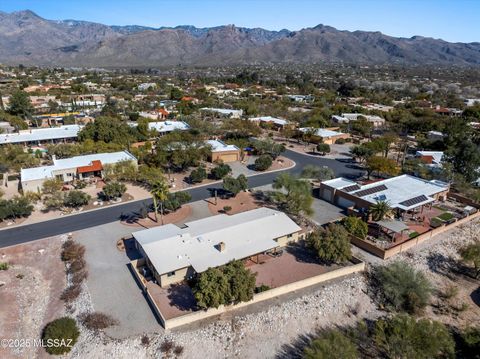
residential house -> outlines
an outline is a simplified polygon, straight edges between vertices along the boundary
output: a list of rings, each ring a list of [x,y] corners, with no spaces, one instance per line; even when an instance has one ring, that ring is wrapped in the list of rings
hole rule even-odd
[[[241,118],[243,115],[243,110],[226,109],[216,108],[208,108],[204,107],[206,108],[201,108],[201,111],[219,114],[219,115],[227,117],[236,118]]]
[[[322,142],[326,144],[332,144],[336,143],[337,140],[350,138],[350,134],[348,134],[328,129],[320,128],[316,129],[316,128],[307,127],[305,128],[299,128],[299,131],[303,133],[310,133],[314,136],[321,138]]]
[[[96,177],[103,178],[103,172],[106,165],[112,165],[124,161],[131,161],[137,166],[137,159],[127,151],[110,153],[100,153],[74,157],[63,159],[53,159],[53,165],[23,169],[21,169],[21,186],[24,192],[30,191],[35,192],[41,191],[42,185],[45,180],[57,178],[65,183],[70,183],[76,180],[84,180]]]
[[[401,175],[394,177],[363,185],[348,179],[342,178],[337,178],[322,182],[319,189],[319,197],[342,208],[349,209],[357,213],[366,214],[370,206],[382,201],[388,202],[390,207],[394,210],[397,216],[401,216],[408,211],[412,211],[420,209],[425,205],[430,204],[437,200],[444,201],[447,197],[449,190],[449,184],[436,180],[426,180],[416,177],[408,175]]]
[[[193,277],[197,274],[222,265],[234,260],[243,260],[267,252],[274,252],[288,243],[296,241],[300,238],[301,228],[284,213],[268,208],[260,208],[232,215],[222,214],[186,223],[181,227],[170,224],[143,230],[133,233],[136,247],[144,258],[156,281],[162,288]]]
[[[26,146],[46,144],[51,143],[68,142],[76,140],[80,131],[84,126],[78,125],[64,125],[64,126],[49,128],[41,128],[25,130],[15,133],[0,134],[0,145],[7,144],[22,144]]]
[[[205,143],[211,147],[211,153],[210,158],[211,162],[223,162],[225,163],[239,161],[241,153],[240,149],[234,145],[228,145],[223,142],[219,140],[209,140]]]
[[[359,117],[363,117],[375,127],[380,127],[385,125],[385,119],[379,116],[373,115],[367,115],[359,113],[344,113],[340,116],[336,115],[333,115],[331,119],[335,122],[338,123],[349,123],[353,121],[358,121]]]
[[[249,121],[251,121],[259,125],[262,123],[271,125],[273,127],[278,130],[285,128],[289,123],[286,119],[277,118],[269,116],[261,116],[263,117],[259,117],[249,118]]]

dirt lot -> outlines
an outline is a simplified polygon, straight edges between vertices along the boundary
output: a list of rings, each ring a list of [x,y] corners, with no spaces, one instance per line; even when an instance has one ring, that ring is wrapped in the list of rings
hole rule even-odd
[[[65,286],[65,276],[64,265],[60,258],[62,238],[57,237],[7,248],[0,250],[0,262],[7,262],[10,266],[8,270],[0,272],[0,297],[1,308],[0,315],[0,338],[25,339],[38,339],[45,324],[63,315],[64,309],[64,304],[59,298]],[[0,348],[0,358],[19,358],[48,357],[43,349],[26,348],[22,349],[6,349]]]
[[[216,215],[224,212],[223,208],[226,206],[232,207],[228,214],[235,214],[246,211],[258,208],[260,203],[256,200],[250,192],[240,192],[237,196],[227,199],[217,198],[217,204],[215,204],[215,198],[208,199],[208,208],[212,214]]]

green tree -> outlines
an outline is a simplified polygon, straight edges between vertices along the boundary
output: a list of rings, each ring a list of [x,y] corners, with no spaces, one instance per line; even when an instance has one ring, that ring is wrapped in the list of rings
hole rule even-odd
[[[465,246],[459,250],[459,253],[461,257],[464,262],[473,264],[473,265],[475,272],[475,277],[478,278],[480,277],[480,240],[479,242],[478,240],[473,243],[469,244]]]
[[[125,123],[116,118],[100,116],[93,122],[88,124],[78,133],[78,139],[84,143],[88,138],[96,142],[114,143],[126,145],[137,141],[136,134],[138,133],[137,129],[129,126]]]
[[[385,266],[378,266],[372,271],[371,280],[371,284],[375,291],[377,300],[384,306],[396,311],[404,311],[411,314],[417,313],[424,309],[429,302],[432,291],[432,287],[425,275],[404,262],[397,261]]]
[[[272,164],[272,160],[271,156],[267,154],[263,154],[256,159],[254,164],[256,172],[257,171],[264,171],[268,169]]]
[[[198,277],[193,290],[198,306],[202,308],[209,308],[213,307],[218,308],[218,306],[252,300],[255,288],[255,274],[246,268],[242,261],[232,261],[225,265],[217,268],[210,268],[206,271],[201,273]]]
[[[389,201],[385,201],[382,200],[378,201],[374,204],[370,206],[368,210],[374,221],[380,221],[382,220],[392,212],[392,209]]]
[[[394,359],[420,359],[443,358],[455,358],[455,343],[451,334],[445,326],[445,325],[439,322],[426,319],[421,319],[417,321],[415,318],[405,315],[398,315],[391,318],[378,320],[375,325],[374,336],[375,342],[382,353],[384,357]]]
[[[167,199],[164,204],[165,208],[169,211],[173,212],[181,208],[182,205],[190,201],[191,200],[191,196],[188,192],[180,191],[182,192],[169,193]]]
[[[457,357],[465,358],[480,359],[480,327],[470,327],[465,329],[465,330],[461,332],[461,342],[462,346],[461,349],[461,355]]]
[[[220,164],[211,170],[211,174],[214,179],[218,179],[216,180],[222,179],[226,176],[231,172],[231,168],[229,165],[225,164]]]
[[[153,200],[154,204],[155,217],[155,221],[158,222],[158,216],[157,218],[158,210],[158,201],[161,207],[161,212],[162,224],[163,222],[163,203],[168,199],[169,187],[167,182],[164,177],[159,177],[156,181],[152,183],[150,191],[152,195]]]
[[[306,359],[356,359],[360,357],[355,344],[339,330],[335,329],[329,329],[322,333],[316,338],[305,348],[303,357]]]
[[[306,165],[303,169],[301,174],[301,178],[312,179],[318,180],[319,181],[323,181],[333,179],[335,176],[335,174],[331,168],[324,166]]]
[[[325,153],[330,153],[331,149],[330,150],[330,145],[324,143],[320,143],[316,146],[316,150],[322,154],[323,155],[327,154]]]
[[[289,213],[296,215],[303,213],[310,216],[313,212],[312,206],[313,202],[312,191],[310,183],[304,180],[296,178],[296,177],[288,173],[283,173],[274,180],[273,188],[279,191],[276,191],[272,193],[272,199],[278,203]]]
[[[350,216],[345,218],[342,221],[342,225],[344,226],[348,233],[360,238],[365,239],[368,233],[368,224],[361,219],[362,218]]]
[[[199,183],[203,181],[203,180],[207,178],[207,173],[204,167],[202,166],[199,167],[191,171],[189,178],[190,182],[193,183]]]
[[[57,341],[61,345],[57,345],[47,346],[45,350],[50,354],[55,355],[62,355],[71,351],[72,347],[74,346],[77,341],[80,334],[76,323],[74,319],[69,317],[62,317],[51,322],[46,325],[44,329],[42,334],[42,338],[45,342],[50,341]]]
[[[10,100],[8,111],[11,115],[18,116],[24,119],[29,119],[33,116],[34,109],[32,105],[28,94],[24,91],[18,90],[11,95]]]
[[[398,175],[399,169],[394,160],[385,157],[377,156],[372,156],[368,158],[367,157],[366,162],[367,175],[369,179],[372,172],[377,172],[378,174],[382,174],[392,176]]]
[[[102,191],[104,196],[107,200],[119,198],[125,193],[127,189],[125,184],[118,182],[110,182],[106,184],[105,185]]]
[[[61,191],[61,190],[63,186],[63,182],[60,180],[56,178],[52,179],[48,179],[43,182],[42,187],[42,193],[45,194],[52,194]]]
[[[64,197],[64,204],[66,207],[77,208],[88,204],[90,197],[89,195],[81,191],[75,190],[71,190],[66,193]]]
[[[361,163],[365,162],[367,159],[375,154],[375,151],[371,148],[369,147],[365,144],[360,144],[362,145],[355,146],[350,149],[350,152],[353,157]]]
[[[318,257],[321,261],[329,264],[336,263],[344,263],[350,260],[352,256],[349,235],[345,228],[340,225],[332,223],[328,225],[326,229],[321,228],[311,233],[307,238],[307,242],[310,247],[315,250]]]
[[[226,191],[231,193],[235,197],[236,195],[242,191],[245,191],[248,187],[248,179],[242,174],[236,178],[229,176],[225,177],[223,180],[223,189]]]

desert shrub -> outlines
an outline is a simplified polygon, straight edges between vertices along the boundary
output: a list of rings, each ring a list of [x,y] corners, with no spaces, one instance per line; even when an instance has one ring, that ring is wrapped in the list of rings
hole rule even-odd
[[[166,354],[169,354],[173,349],[175,345],[173,341],[166,339],[160,346],[160,351]]]
[[[392,358],[404,358],[419,359],[442,358],[454,358],[455,350],[455,343],[452,335],[442,323],[425,319],[416,320],[415,318],[405,315],[398,315],[391,318],[378,320],[375,324],[374,335],[375,344],[382,353],[381,357]]]
[[[84,269],[75,272],[72,274],[71,281],[73,285],[79,285],[81,284],[83,280],[87,279],[88,275],[88,271]]]
[[[119,198],[125,193],[127,189],[125,184],[118,182],[109,182],[104,186],[102,191],[104,196],[107,200]]]
[[[463,261],[469,264],[473,264],[474,275],[476,278],[480,277],[480,241],[475,242],[467,245],[463,247],[458,251]]]
[[[263,284],[255,288],[255,293],[260,293],[271,289],[270,286]]]
[[[8,270],[9,268],[9,264],[5,262],[1,262],[0,265],[0,270]]]
[[[105,313],[97,312],[90,313],[82,313],[79,317],[82,324],[87,328],[91,330],[96,331],[102,330],[115,325],[118,325],[118,321],[113,318]]]
[[[176,345],[173,350],[173,352],[176,356],[180,356],[184,351],[184,347],[180,345]]]
[[[223,211],[227,213],[228,212],[232,210],[232,207],[230,206],[224,206],[223,209]]]
[[[61,345],[57,346],[47,346],[45,349],[49,354],[60,355],[70,352],[73,346],[77,341],[80,334],[76,323],[74,319],[69,317],[62,317],[51,322],[46,325],[43,331],[42,339],[48,342],[52,340],[60,341]]]
[[[85,252],[85,248],[83,245],[79,244],[72,240],[67,240],[62,246],[62,248],[61,259],[66,262],[71,262],[77,259],[79,259],[83,258]]]
[[[65,207],[76,208],[87,205],[90,198],[90,196],[86,193],[81,191],[77,191],[73,190],[74,191],[69,191],[63,198],[63,204]]]
[[[330,153],[331,150],[330,145],[323,143],[321,143],[317,145],[316,148],[317,151],[323,154]]]
[[[191,183],[199,183],[203,181],[203,180],[207,178],[207,173],[204,167],[199,167],[195,169],[190,173],[189,179]]]
[[[81,291],[81,286],[79,285],[72,284],[63,291],[60,297],[60,299],[66,302],[67,303],[69,303],[75,300],[80,295]]]
[[[358,237],[362,239],[365,239],[368,233],[368,224],[361,219],[362,218],[350,216],[348,217],[347,217],[342,220],[342,224],[348,232],[354,236]]]
[[[480,327],[469,327],[460,333],[460,337],[461,353],[458,357],[465,358],[480,359]]]
[[[323,332],[306,347],[304,351],[304,359],[355,359],[360,357],[355,344],[339,330],[335,329],[331,329]]]
[[[68,268],[68,273],[73,273],[81,271],[85,269],[86,265],[86,263],[84,259],[82,258],[77,258],[71,262],[69,267]]]
[[[342,138],[340,138],[336,140],[335,143],[336,144],[345,144],[346,142],[346,140]]]
[[[352,255],[348,231],[343,226],[336,224],[329,224],[327,228],[325,229],[320,228],[310,234],[307,238],[307,243],[316,253],[319,259],[327,264],[338,263],[344,263],[351,259]]]
[[[141,344],[145,347],[149,346],[150,342],[150,340],[148,336],[149,335],[143,335],[141,338]]]
[[[259,156],[255,161],[254,165],[256,171],[264,171],[268,169],[272,164],[272,158],[270,155],[266,154]]]
[[[399,311],[404,311],[408,313],[413,314],[420,312],[429,302],[432,291],[432,286],[423,273],[417,271],[412,267],[404,262],[397,261],[385,266],[379,266],[374,269],[370,276],[371,280],[371,284],[376,294],[376,298],[380,304],[392,310]]]
[[[182,191],[180,192],[170,193],[167,195],[167,199],[164,203],[164,208],[169,211],[173,212],[181,208],[183,204],[188,203],[191,199],[191,195],[187,192]]]
[[[223,179],[226,176],[231,172],[231,168],[229,165],[225,164],[220,164],[211,170],[211,174],[213,178],[219,180],[219,179]]]

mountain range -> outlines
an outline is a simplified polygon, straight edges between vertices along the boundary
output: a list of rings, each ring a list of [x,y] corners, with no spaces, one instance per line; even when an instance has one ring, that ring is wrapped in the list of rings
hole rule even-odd
[[[329,26],[321,25],[296,31],[283,30],[273,31],[257,28],[247,28],[230,25],[207,28],[197,28],[193,26],[162,27],[156,28],[135,25],[125,26],[110,26],[86,21],[68,20],[46,20],[30,10],[8,13],[0,12],[0,63],[49,66],[104,67],[163,67],[180,65],[193,66],[210,66],[273,63],[331,63],[366,64],[439,65],[480,66],[480,43],[453,43],[426,37],[396,38],[377,32],[355,31],[341,31]]]

